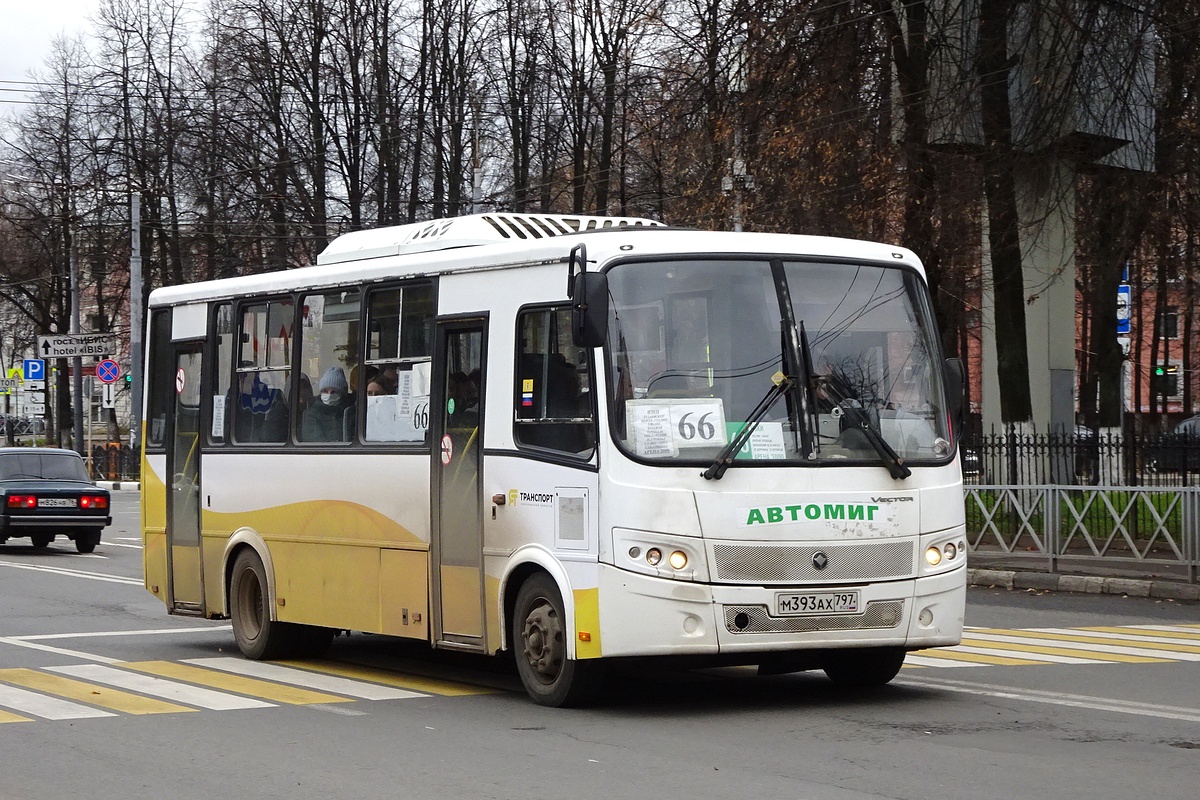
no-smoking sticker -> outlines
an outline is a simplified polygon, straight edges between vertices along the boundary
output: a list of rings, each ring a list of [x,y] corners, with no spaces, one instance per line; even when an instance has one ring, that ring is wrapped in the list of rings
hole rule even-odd
[[[175,386],[177,394],[182,394],[185,386],[185,371],[182,367],[177,369],[177,372],[175,378]]]
[[[447,434],[442,437],[441,444],[441,463],[444,465],[448,465],[452,459],[453,453],[453,445],[450,435]]]

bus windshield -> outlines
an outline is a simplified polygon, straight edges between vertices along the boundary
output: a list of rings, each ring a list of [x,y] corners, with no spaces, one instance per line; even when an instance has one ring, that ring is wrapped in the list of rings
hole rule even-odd
[[[633,457],[654,462],[710,464],[750,420],[753,432],[733,457],[733,464],[776,463],[831,464],[944,463],[950,454],[947,414],[927,293],[915,270],[887,265],[759,259],[707,258],[620,263],[607,271],[611,298],[607,353],[613,431],[618,442]]]

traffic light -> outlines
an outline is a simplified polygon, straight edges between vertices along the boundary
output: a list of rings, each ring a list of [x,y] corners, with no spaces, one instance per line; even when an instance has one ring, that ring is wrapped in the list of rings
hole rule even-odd
[[[132,375],[127,371],[124,375],[124,382],[127,384],[131,384],[132,380]]]

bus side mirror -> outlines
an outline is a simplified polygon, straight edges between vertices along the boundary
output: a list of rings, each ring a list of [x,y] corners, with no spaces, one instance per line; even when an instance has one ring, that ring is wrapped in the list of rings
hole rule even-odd
[[[609,312],[609,295],[606,274],[598,272],[581,272],[574,275],[571,299],[573,341],[576,346],[589,349],[603,345],[606,336]]]
[[[959,358],[949,358],[945,360],[944,378],[948,403],[948,410],[955,437],[961,434],[964,423],[965,395],[965,371],[963,361]]]

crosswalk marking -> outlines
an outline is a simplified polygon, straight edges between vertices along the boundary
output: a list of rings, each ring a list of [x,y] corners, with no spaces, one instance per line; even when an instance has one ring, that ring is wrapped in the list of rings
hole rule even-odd
[[[191,686],[157,677],[129,672],[103,665],[87,664],[81,665],[47,668],[52,671],[130,690],[135,692],[212,710],[226,710],[275,707],[271,703],[199,687]]]
[[[1145,637],[1153,640],[1170,642],[1179,641],[1194,641],[1200,643],[1200,629],[1193,631],[1165,626],[1146,626],[1142,628],[1097,626],[1077,629],[1060,629],[1084,631],[1097,634],[1109,634],[1141,638]]]
[[[240,674],[272,681],[276,681],[366,700],[405,699],[427,695],[415,691],[374,684],[329,674],[324,674],[282,665],[233,657],[213,657],[215,658],[187,659],[188,664]]]
[[[74,701],[102,707],[111,710],[135,715],[194,711],[195,709],[134,694],[56,675],[23,668],[0,669],[0,681],[57,696]]]
[[[969,663],[975,665],[1020,666],[1027,665],[1043,665],[1049,663],[1048,661],[1017,658],[1011,656],[972,652],[959,646],[952,648],[943,648],[917,651],[920,655],[933,661],[944,660]],[[909,656],[905,661],[909,661],[913,657]]]
[[[12,686],[0,685],[0,705],[22,713],[50,720],[69,720],[118,716],[113,713]]]
[[[1011,630],[997,629],[987,633],[971,633],[975,637],[993,642],[1009,642],[1035,649],[1047,640],[1052,640],[1063,650],[1089,653],[1093,658],[1131,663],[1143,663],[1166,660],[1182,660],[1187,661],[1200,660],[1200,652],[1190,653],[1177,648],[1149,643],[1137,647],[1113,643],[1094,637],[1080,636],[1072,634],[1049,634],[1034,630]],[[1162,647],[1170,651],[1171,659],[1163,659]]]
[[[463,696],[496,693],[495,689],[433,678],[411,675],[402,675],[384,670],[332,661],[281,661],[280,664],[355,679],[369,681],[395,687],[448,696]]]
[[[1069,663],[1087,663],[1098,660],[1126,663],[1151,663],[1163,661],[1157,654],[1135,648],[1099,644],[1086,647],[1071,647],[1068,637],[1042,637],[1029,632],[1022,636],[1018,631],[986,633],[972,632],[971,638],[964,637],[964,642],[996,649],[1067,657],[1072,659]],[[1055,642],[1057,646],[1047,646],[1044,642],[1048,639]]]
[[[351,702],[348,698],[296,686],[291,686],[251,677],[206,669],[190,664],[165,661],[127,662],[123,667],[158,676],[245,695],[249,695],[273,702],[296,705]]]
[[[24,717],[6,711],[0,710],[0,724],[12,722],[30,722],[34,721],[28,717]]]

